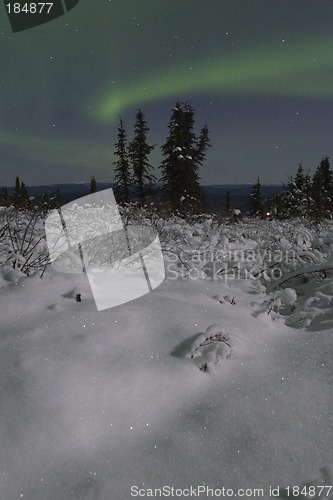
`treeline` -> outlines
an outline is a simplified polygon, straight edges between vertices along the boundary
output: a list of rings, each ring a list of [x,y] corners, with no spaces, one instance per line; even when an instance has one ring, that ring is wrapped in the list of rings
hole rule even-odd
[[[35,208],[40,209],[46,212],[50,210],[61,206],[61,197],[59,189],[55,190],[50,194],[44,193],[39,197],[30,196],[24,182],[18,177],[16,177],[13,191],[11,194],[6,186],[2,187],[0,204],[4,206],[13,206],[20,209],[28,209],[30,210]]]
[[[152,165],[150,157],[156,146],[151,144],[148,139],[149,128],[143,110],[138,110],[136,114],[133,138],[129,142],[123,119],[119,117],[117,141],[115,145],[114,178],[114,192],[118,203],[123,204],[134,202],[143,205],[151,203],[180,214],[188,214],[209,211],[209,206],[200,183],[199,171],[205,160],[207,151],[210,146],[209,133],[207,123],[202,127],[198,135],[194,132],[195,112],[190,102],[175,102],[168,125],[168,134],[161,148],[162,160],[156,171]],[[328,156],[322,158],[312,178],[300,163],[294,178],[290,178],[283,191],[268,199],[263,199],[259,177],[252,187],[251,198],[251,209],[246,215],[282,218],[307,217],[317,221],[333,216],[333,176]],[[0,205],[29,209],[38,208],[47,211],[61,206],[61,195],[58,189],[50,194],[46,193],[39,197],[30,197],[24,182],[16,177],[14,190],[10,192],[6,187],[2,187]],[[227,191],[224,214],[229,217],[239,219],[240,213]],[[97,192],[97,183],[95,177],[91,177],[89,193]]]
[[[282,219],[301,217],[305,217],[318,221],[325,219],[331,219],[333,214],[333,173],[330,164],[329,157],[323,157],[311,179],[309,173],[304,171],[302,164],[299,164],[296,174],[290,178],[284,190],[276,195],[264,205],[260,187],[260,182],[259,178],[252,188],[251,198],[252,200],[252,215],[261,216],[267,215]]]

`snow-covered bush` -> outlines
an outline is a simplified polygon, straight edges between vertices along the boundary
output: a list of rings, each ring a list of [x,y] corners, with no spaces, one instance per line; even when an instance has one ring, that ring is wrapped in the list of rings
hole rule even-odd
[[[38,209],[28,210],[11,207],[1,207],[0,216],[0,264],[10,264],[13,269],[18,269],[25,274],[29,274],[44,267],[49,262],[49,258],[47,246],[45,238],[44,221],[44,214]]]
[[[328,315],[332,293],[326,289],[318,295],[318,287],[321,282],[329,283],[333,276],[333,221],[325,221],[317,225],[302,218],[282,221],[243,218],[236,224],[229,224],[226,219],[214,214],[196,214],[187,220],[179,214],[163,212],[154,204],[141,206],[135,202],[119,208],[123,224],[139,248],[131,248],[132,252],[149,245],[154,235],[158,234],[164,256],[167,278],[222,280],[225,284],[237,279],[249,279],[258,293],[267,293],[262,311],[270,312],[271,316],[279,314],[286,316],[289,325],[309,325],[315,317]],[[45,237],[44,214],[38,210],[21,210],[10,207],[0,207],[0,263],[28,274],[47,265],[49,258]],[[126,254],[128,243],[126,236],[110,236],[114,230],[114,207],[78,206],[74,204],[66,214],[67,233],[71,236],[65,240],[72,246],[63,257],[67,259],[76,256],[76,262],[80,265],[79,242],[84,241],[86,263],[98,261],[99,265],[107,264]]]
[[[164,254],[166,265],[183,277],[203,278],[228,281],[237,278],[245,278],[258,281],[270,292],[278,290],[282,287],[294,287],[294,279],[301,279],[309,272],[314,274],[330,270],[333,257],[333,225],[328,221],[318,227],[302,219],[290,221],[263,220],[251,218],[244,218],[234,225],[214,214],[204,214],[193,216],[191,222],[176,214],[161,216],[156,207],[152,205],[145,207],[133,206],[132,204],[122,208],[122,216],[126,224],[139,223],[149,223],[158,233]]]
[[[223,332],[221,325],[213,324],[207,328],[205,333],[199,334],[198,336],[192,344],[191,349],[187,356],[194,360],[201,371],[206,372],[209,370],[210,365],[217,364],[220,360],[229,358],[231,354],[230,340],[228,335]]]
[[[324,280],[305,283],[302,288],[302,295],[298,299],[297,304],[293,312],[286,321],[286,325],[294,327],[308,327],[315,324],[317,329],[321,325],[322,327],[327,328],[331,327],[333,323],[333,279],[324,279]]]
[[[286,288],[281,290],[276,291],[267,295],[267,297],[264,301],[264,310],[266,310],[268,315],[272,312],[285,314],[290,314],[295,308],[296,303],[297,299],[297,294],[295,290],[291,288]]]

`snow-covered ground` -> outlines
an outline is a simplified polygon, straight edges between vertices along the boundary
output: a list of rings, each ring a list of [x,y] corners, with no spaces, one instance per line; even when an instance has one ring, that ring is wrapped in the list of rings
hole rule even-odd
[[[152,489],[165,487],[163,496],[213,498],[210,488],[215,489],[215,498],[271,498],[270,488],[280,488],[274,493],[277,498],[333,498],[333,491],[328,488],[333,479],[333,389],[332,368],[333,322],[329,312],[332,305],[327,298],[325,319],[313,313],[311,326],[295,328],[285,325],[286,308],[290,307],[289,318],[302,312],[292,307],[295,296],[292,288],[282,296],[264,294],[259,282],[252,279],[194,279],[170,276],[153,292],[127,304],[98,312],[86,276],[82,274],[61,274],[48,267],[41,280],[39,272],[17,281],[17,272],[3,266],[0,293],[1,308],[0,367],[0,500],[59,500],[127,500],[131,498],[162,498]],[[317,284],[324,298],[333,295],[328,280]],[[254,247],[253,234],[242,237],[239,247],[250,249]],[[311,284],[313,293],[304,292],[301,304],[305,311],[304,301],[318,293]],[[187,235],[191,239],[199,237],[193,228]],[[306,487],[300,495],[292,486]],[[81,293],[82,302],[75,302],[76,293]],[[316,486],[313,494],[308,485]]]

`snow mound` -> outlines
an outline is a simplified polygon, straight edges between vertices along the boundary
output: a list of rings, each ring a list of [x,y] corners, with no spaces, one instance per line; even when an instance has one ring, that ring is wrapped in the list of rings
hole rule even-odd
[[[11,283],[18,283],[19,280],[26,277],[26,275],[18,269],[14,269],[11,265],[5,264],[1,266],[0,267],[0,287],[5,286]]]
[[[287,305],[294,305],[296,302],[297,298],[297,294],[295,290],[291,288],[287,288],[283,290],[282,290],[280,294],[280,296],[281,302]]]
[[[196,364],[202,372],[208,372],[210,365],[217,364],[220,360],[229,358],[231,353],[230,341],[228,336],[223,331],[221,326],[217,324],[211,324],[206,330],[206,332],[199,335],[192,344],[189,358],[194,359]]]

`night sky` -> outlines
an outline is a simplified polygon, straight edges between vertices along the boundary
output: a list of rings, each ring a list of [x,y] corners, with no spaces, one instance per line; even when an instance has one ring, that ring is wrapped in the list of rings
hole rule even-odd
[[[157,168],[161,159],[159,148],[167,136],[167,126],[175,100],[191,101],[196,113],[196,132],[207,120],[212,144],[200,173],[203,184],[223,184],[254,183],[258,175],[263,184],[286,182],[296,171],[300,161],[311,174],[324,156],[330,156],[333,164],[333,0],[81,0],[75,8],[62,17],[39,27],[13,34],[2,2],[0,8],[1,71],[0,76],[0,185],[12,185],[17,174],[27,185],[88,181],[93,174],[99,182],[113,182],[113,155],[119,116],[123,118],[128,137],[132,139],[136,109],[143,109],[150,129],[149,142],[157,145],[151,161]]]

